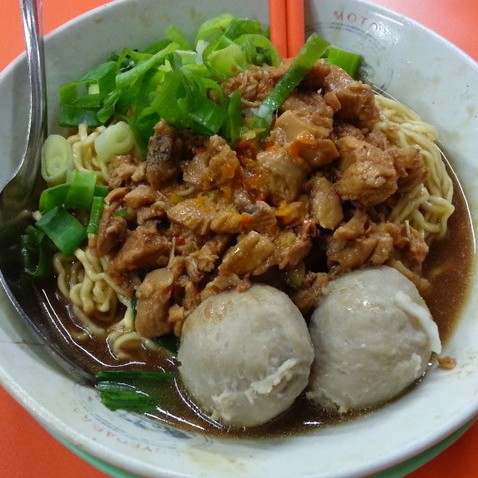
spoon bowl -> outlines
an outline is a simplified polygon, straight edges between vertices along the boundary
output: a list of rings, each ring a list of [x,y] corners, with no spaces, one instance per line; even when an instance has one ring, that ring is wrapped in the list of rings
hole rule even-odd
[[[21,0],[21,10],[26,50],[26,55],[29,83],[29,102],[28,127],[26,147],[17,169],[0,191],[0,282],[23,322],[37,335],[65,368],[79,380],[92,381],[94,374],[72,347],[64,347],[65,337],[53,324],[45,309],[40,306],[41,302],[32,298],[32,286],[27,275],[18,264],[22,246],[21,237],[26,226],[32,219],[32,212],[36,209],[41,188],[40,162],[41,148],[47,133],[47,112],[46,77],[42,35],[40,26],[41,12],[41,0]]]

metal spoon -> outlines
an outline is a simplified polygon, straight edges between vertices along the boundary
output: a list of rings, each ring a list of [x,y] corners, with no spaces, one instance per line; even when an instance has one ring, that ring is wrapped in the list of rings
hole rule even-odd
[[[47,349],[54,354],[55,362],[67,369],[74,377],[81,381],[94,381],[95,364],[85,361],[84,351],[71,346],[71,340],[66,332],[53,319],[54,310],[48,307],[48,303],[24,272],[21,259],[21,236],[27,224],[31,221],[32,213],[37,207],[41,183],[40,170],[40,151],[47,132],[46,97],[46,79],[43,46],[43,39],[40,28],[41,0],[20,0],[26,49],[26,56],[30,88],[30,97],[29,124],[26,149],[17,170],[0,192],[0,282],[23,322],[45,343]]]

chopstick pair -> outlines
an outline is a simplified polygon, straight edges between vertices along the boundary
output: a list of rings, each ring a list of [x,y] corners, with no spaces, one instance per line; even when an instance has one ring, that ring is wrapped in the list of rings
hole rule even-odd
[[[305,40],[304,0],[269,0],[269,11],[270,31],[271,41],[276,47],[280,56],[285,59],[296,56],[303,45]]]

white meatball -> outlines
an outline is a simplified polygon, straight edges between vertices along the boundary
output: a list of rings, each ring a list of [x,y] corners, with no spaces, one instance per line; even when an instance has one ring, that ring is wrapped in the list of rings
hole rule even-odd
[[[313,348],[305,321],[300,312],[286,294],[270,286],[256,284],[245,292],[229,291],[208,298],[199,305],[186,320],[183,327],[178,355],[180,375],[186,388],[200,408],[214,419],[230,426],[245,427],[263,424],[287,409],[307,386],[313,357]]]
[[[424,374],[428,366],[432,351],[440,353],[441,347],[438,331],[425,302],[412,282],[396,270],[386,266],[358,270],[345,274],[329,284],[317,309],[313,313],[309,327],[315,350],[315,358],[312,368],[310,386],[306,396],[323,407],[337,409],[340,413],[353,409],[365,409],[391,400]]]

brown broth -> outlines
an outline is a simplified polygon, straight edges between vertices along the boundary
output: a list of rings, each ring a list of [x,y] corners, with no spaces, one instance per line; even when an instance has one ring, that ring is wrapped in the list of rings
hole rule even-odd
[[[442,341],[447,342],[460,316],[460,311],[469,290],[474,252],[474,247],[470,216],[462,190],[455,176],[451,173],[455,188],[454,201],[455,211],[449,220],[447,237],[432,244],[424,270],[424,275],[431,283],[430,291],[424,297],[439,328]],[[318,408],[308,401],[303,393],[286,412],[264,425],[247,429],[230,429],[213,422],[191,403],[178,379],[165,387],[164,411],[158,407],[157,412],[148,416],[173,426],[191,431],[202,432],[230,438],[266,438],[303,433],[309,430],[331,425],[351,419],[365,413],[338,414]],[[90,339],[85,343],[76,343],[72,338],[69,346],[75,346],[86,351],[89,358],[94,357],[94,364],[98,369],[124,367],[134,369],[151,369],[171,371],[177,375],[177,365],[173,357],[159,355],[143,348],[137,351],[134,362],[118,364],[105,344],[104,340]],[[72,315],[68,308],[56,289],[56,282],[52,280],[39,291],[45,304],[50,302],[52,309],[50,316],[57,322],[56,326],[71,338],[72,326]]]
[[[449,339],[458,321],[461,308],[469,291],[474,253],[474,245],[470,214],[468,208],[467,203],[460,185],[455,175],[449,169],[454,185],[454,192],[453,203],[455,210],[448,222],[448,231],[446,239],[433,243],[425,264],[424,274],[431,284],[430,290],[423,295],[434,319],[438,325],[441,338],[444,343]]]

